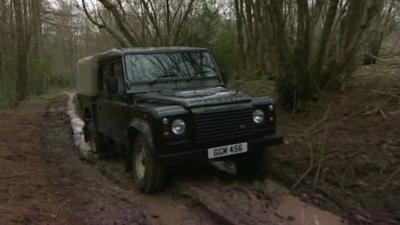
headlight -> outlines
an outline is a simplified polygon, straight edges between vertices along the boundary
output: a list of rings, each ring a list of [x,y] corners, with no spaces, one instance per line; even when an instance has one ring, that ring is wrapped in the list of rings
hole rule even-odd
[[[253,114],[253,121],[257,124],[259,124],[263,122],[264,120],[264,118],[265,116],[263,111],[259,109],[258,109],[254,111]]]
[[[185,122],[181,119],[177,119],[172,122],[172,127],[171,129],[174,134],[179,135],[184,133],[186,128]]]

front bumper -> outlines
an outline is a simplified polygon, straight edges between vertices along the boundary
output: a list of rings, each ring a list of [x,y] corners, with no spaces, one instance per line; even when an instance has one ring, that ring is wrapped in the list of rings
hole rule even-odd
[[[212,161],[225,160],[239,155],[234,155],[223,157],[216,159],[208,159],[208,148],[201,148],[193,150],[184,151],[177,153],[160,154],[156,156],[162,163],[167,164],[176,164],[192,162],[203,162]],[[240,155],[249,154],[257,150],[263,149],[261,147],[276,145],[283,143],[283,137],[274,135],[272,136],[267,136],[260,138],[247,141],[248,145],[248,152]],[[229,144],[234,144],[233,142]]]

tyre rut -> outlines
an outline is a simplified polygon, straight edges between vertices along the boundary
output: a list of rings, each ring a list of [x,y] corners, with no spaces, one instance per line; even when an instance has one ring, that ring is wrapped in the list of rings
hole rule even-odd
[[[125,163],[123,157],[109,156],[100,156],[101,160],[97,160],[96,154],[93,161],[93,155],[87,153],[90,161],[95,162],[96,166],[102,174],[121,188],[140,199],[149,215],[160,224],[244,224],[252,225],[261,224],[288,224],[303,225],[304,208],[294,209],[294,211],[301,210],[301,215],[297,217],[287,215],[279,210],[283,204],[292,204],[281,200],[291,195],[284,187],[277,182],[268,179],[263,182],[251,182],[241,179],[235,175],[232,164],[224,163],[177,167],[169,171],[170,183],[164,192],[151,195],[144,195],[135,190],[132,175],[125,171]],[[305,203],[300,206],[315,209],[309,212],[315,223],[341,225],[340,218],[327,212],[334,219],[334,223],[329,223],[316,219],[321,210]],[[74,135],[75,142],[81,150],[87,151],[81,132]],[[70,94],[69,109],[74,109],[72,98],[74,94]],[[79,127],[84,124],[74,121]],[[296,201],[301,202],[298,198],[293,197]],[[71,121],[78,119],[70,117]],[[79,131],[83,128],[73,129]]]

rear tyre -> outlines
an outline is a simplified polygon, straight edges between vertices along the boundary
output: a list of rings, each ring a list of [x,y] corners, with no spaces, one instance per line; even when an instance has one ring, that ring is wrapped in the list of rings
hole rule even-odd
[[[96,128],[92,122],[88,122],[85,126],[86,135],[85,136],[85,140],[90,143],[91,148],[94,153],[99,153],[104,152],[105,146],[105,144],[103,140],[103,136],[98,132]]]
[[[258,149],[252,154],[250,154],[245,157],[238,159],[233,163],[235,163],[236,171],[238,175],[244,177],[244,178],[253,180],[253,179],[261,181],[265,179],[270,175],[271,169],[271,157],[272,159],[271,151],[267,149]]]
[[[164,188],[165,184],[165,176],[166,178],[165,168],[159,161],[151,152],[150,149],[149,144],[143,135],[139,135],[136,139],[133,145],[132,163],[134,180],[137,188],[141,191],[145,193],[152,193],[160,191]]]

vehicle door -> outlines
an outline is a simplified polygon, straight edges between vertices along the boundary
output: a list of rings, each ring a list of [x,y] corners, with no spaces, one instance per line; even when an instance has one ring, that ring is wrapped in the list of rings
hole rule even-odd
[[[99,84],[101,89],[100,93],[101,97],[99,98],[97,107],[99,122],[99,131],[112,140],[117,143],[122,143],[123,138],[123,134],[125,127],[125,123],[128,123],[128,104],[124,101],[125,85],[124,81],[122,61],[119,59],[100,64],[99,75]]]
[[[130,108],[125,97],[126,90],[124,73],[122,61],[120,60],[112,63],[112,75],[115,80],[116,78],[117,88],[117,92],[113,94],[110,93],[111,104],[110,105],[110,121],[111,125],[110,132],[110,136],[115,142],[119,144],[123,144],[124,139],[125,135],[124,133],[127,129],[127,125],[129,124],[129,112]]]
[[[98,97],[96,103],[96,109],[97,119],[96,124],[98,132],[106,136],[110,135],[108,130],[110,126],[109,122],[107,119],[109,114],[107,105],[109,104],[109,96],[107,88],[107,81],[108,77],[110,77],[112,73],[112,64],[108,63],[101,63],[100,65],[99,63],[98,74]]]

